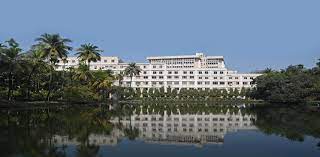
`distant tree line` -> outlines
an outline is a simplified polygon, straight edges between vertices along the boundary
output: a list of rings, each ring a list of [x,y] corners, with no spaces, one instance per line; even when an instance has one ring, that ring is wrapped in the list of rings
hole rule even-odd
[[[315,67],[309,69],[304,67],[303,65],[289,65],[286,69],[278,71],[267,69],[265,70],[263,75],[260,76],[255,79],[256,88],[253,91],[251,96],[256,99],[261,99],[269,102],[290,103],[301,103],[309,101],[320,101],[320,59]]]

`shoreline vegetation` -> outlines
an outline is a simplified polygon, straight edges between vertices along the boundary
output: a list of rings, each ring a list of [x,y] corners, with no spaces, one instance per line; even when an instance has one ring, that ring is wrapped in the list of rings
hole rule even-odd
[[[133,77],[139,75],[141,69],[134,63],[130,63],[123,73],[119,74],[115,74],[110,70],[105,70],[89,71],[90,63],[101,59],[100,54],[103,50],[96,46],[90,43],[82,44],[79,48],[75,49],[77,57],[82,61],[77,68],[66,68],[61,71],[55,71],[56,64],[60,61],[65,62],[69,52],[74,49],[69,45],[72,41],[57,34],[49,34],[45,33],[35,40],[35,44],[27,51],[23,51],[15,40],[11,39],[0,44],[0,104],[6,105],[21,104],[53,104],[57,103],[68,104],[102,104],[115,101],[132,103],[137,102],[244,102],[266,102],[282,104],[319,104],[320,100],[320,59],[315,67],[309,69],[301,65],[290,65],[285,69],[278,71],[267,69],[261,72],[264,74],[254,80],[255,88],[228,89],[212,89],[208,90],[186,89],[182,89],[178,91],[175,89],[168,89],[166,93],[164,88],[152,88],[148,91],[144,90],[135,90],[131,87],[123,87],[115,86],[114,81],[121,85],[123,77]]]

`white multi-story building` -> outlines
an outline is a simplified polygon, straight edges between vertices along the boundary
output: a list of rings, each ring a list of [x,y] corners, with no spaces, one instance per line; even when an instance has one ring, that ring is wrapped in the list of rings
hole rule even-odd
[[[141,72],[138,76],[134,76],[132,80],[131,87],[137,89],[159,88],[164,87],[166,92],[167,87],[179,90],[182,88],[192,89],[210,89],[217,88],[222,89],[239,88],[249,88],[253,86],[253,79],[261,74],[247,73],[237,73],[237,71],[228,70],[225,65],[225,62],[223,56],[206,56],[202,53],[197,53],[194,55],[168,56],[147,57],[148,63],[137,63],[135,64],[141,68]],[[90,70],[111,70],[115,73],[122,73],[129,63],[125,63],[117,57],[101,57],[100,61],[90,63]],[[69,57],[66,62],[59,62],[55,70],[62,70],[71,67],[77,67],[80,61],[75,57]],[[121,86],[129,86],[131,79],[125,76],[121,83]],[[114,82],[117,86],[118,81]]]

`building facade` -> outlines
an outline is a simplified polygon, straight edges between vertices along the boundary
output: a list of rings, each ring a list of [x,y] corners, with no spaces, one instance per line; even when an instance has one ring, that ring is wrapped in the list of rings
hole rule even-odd
[[[140,67],[141,71],[139,75],[133,77],[131,87],[137,89],[143,90],[141,89],[159,88],[164,87],[165,92],[167,88],[179,90],[183,88],[191,89],[202,89],[202,90],[215,88],[222,89],[239,88],[237,89],[246,88],[250,88],[254,86],[253,80],[261,74],[247,73],[237,73],[237,71],[228,70],[225,65],[225,62],[223,56],[206,56],[202,53],[196,53],[195,55],[167,56],[147,57],[148,63],[136,63],[136,65]],[[90,63],[90,70],[111,70],[116,74],[122,73],[129,64],[124,62],[118,57],[101,57],[100,61]],[[66,62],[59,62],[55,70],[63,70],[72,67],[76,68],[80,61],[75,57],[69,57]],[[129,87],[131,79],[128,77],[124,77],[119,86]],[[118,81],[115,81],[115,85],[118,85]]]

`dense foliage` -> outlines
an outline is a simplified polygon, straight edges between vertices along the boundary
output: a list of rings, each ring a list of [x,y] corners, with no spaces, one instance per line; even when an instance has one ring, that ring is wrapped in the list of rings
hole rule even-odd
[[[90,62],[100,60],[100,56],[98,47],[91,44],[84,44],[79,48],[77,49],[78,58],[82,61],[78,67],[79,68],[65,68],[61,71],[56,71],[55,67],[60,60],[65,63],[68,53],[73,48],[67,45],[72,41],[62,37],[58,34],[44,34],[35,40],[37,43],[30,48],[27,52],[23,52],[18,43],[13,38],[0,45],[0,98],[10,100],[29,100],[33,101],[38,100],[48,100],[83,101],[81,102],[103,100],[107,98],[107,92],[111,87],[114,77],[110,71],[90,71],[89,66]]]
[[[320,101],[320,62],[318,62],[316,67],[309,69],[306,68],[302,65],[289,66],[285,70],[277,71],[273,71],[269,69],[265,71],[264,75],[257,77],[255,81],[256,85],[256,89],[254,91],[252,96],[257,99],[265,100],[270,102],[291,103],[299,103],[309,101]]]

